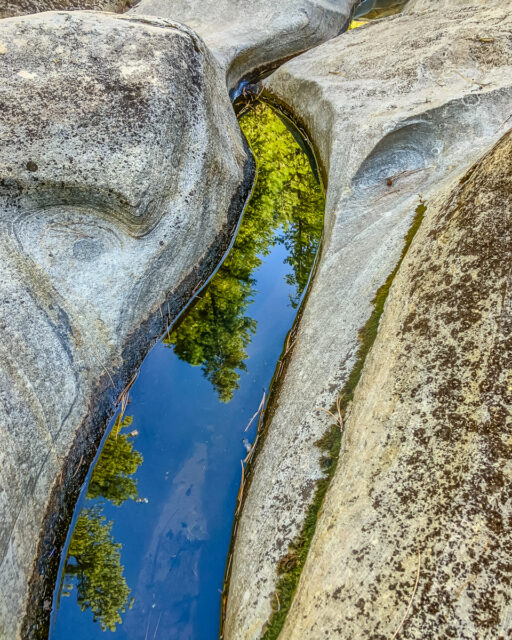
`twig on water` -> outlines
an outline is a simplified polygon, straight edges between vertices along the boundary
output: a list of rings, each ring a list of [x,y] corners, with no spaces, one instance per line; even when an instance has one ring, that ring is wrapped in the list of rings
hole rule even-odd
[[[125,398],[127,397],[130,390],[138,376],[139,372],[137,371],[132,378],[129,383],[128,383],[120,394],[116,402],[116,404],[123,403]]]
[[[153,638],[153,640],[157,639],[156,638],[156,637],[160,622],[162,615],[162,613],[160,613],[160,614],[157,625],[156,626]]]
[[[414,598],[417,591],[419,581],[421,564],[421,551],[418,551],[418,561],[417,574],[413,592],[410,599],[405,613],[398,627],[390,640],[395,640],[403,625],[408,615]]]
[[[151,614],[152,611],[150,609],[149,613],[147,627],[145,636],[145,640],[148,640],[149,626],[150,622]]]
[[[244,464],[248,464],[252,458],[253,454],[254,454],[255,448],[259,438],[259,432],[247,455],[244,461]]]
[[[288,334],[286,343],[284,355],[282,356],[282,360],[283,362],[290,350],[293,346],[295,341],[295,331],[293,328]]]

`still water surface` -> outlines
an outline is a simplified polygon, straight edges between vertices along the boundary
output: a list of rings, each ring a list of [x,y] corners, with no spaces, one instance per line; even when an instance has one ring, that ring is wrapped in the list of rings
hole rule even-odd
[[[246,433],[245,429],[271,381],[287,333],[291,327],[308,282],[320,240],[324,207],[323,195],[307,157],[281,119],[266,105],[261,104],[239,121],[257,159],[258,174],[252,199],[246,210],[236,240],[223,265],[180,322],[150,351],[130,392],[129,402],[114,424],[77,505],[56,591],[50,636],[53,640],[93,640],[113,635],[120,640],[213,640],[218,636],[220,595],[241,473],[241,460],[246,457],[248,443],[255,439],[256,420]]]

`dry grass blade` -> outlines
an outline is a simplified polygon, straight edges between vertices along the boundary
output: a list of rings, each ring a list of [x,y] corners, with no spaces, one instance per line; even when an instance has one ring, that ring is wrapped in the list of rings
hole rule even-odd
[[[314,409],[317,411],[323,411],[333,418],[336,422],[338,422],[338,418],[330,411],[326,409],[321,407],[318,407]]]
[[[264,407],[265,400],[266,398],[266,394],[264,390],[262,399],[259,406],[257,410],[246,427],[244,431],[245,433],[249,429],[252,423],[262,410]]]
[[[73,478],[75,477],[77,473],[80,468],[83,461],[83,455],[82,455],[79,462],[77,467],[72,477]]]
[[[93,354],[93,358],[94,356],[95,358],[100,365],[108,376],[110,380],[113,387],[115,388],[115,385],[112,377],[110,372],[107,368],[102,362],[101,359]]]
[[[330,411],[322,407],[315,408],[316,411],[322,411],[326,413],[335,420],[335,421],[339,426],[342,431],[343,427],[343,419],[341,407],[341,396],[338,396],[336,402],[337,416]]]
[[[138,376],[139,372],[137,371],[133,377],[123,390],[119,396],[116,402],[116,404],[123,403],[124,406],[126,406],[126,402],[123,401],[126,399],[131,388],[135,382]]]
[[[235,512],[235,516],[238,516],[240,510],[242,505],[242,498],[244,489],[245,479],[245,473],[244,462],[245,461],[241,460],[242,474],[240,486],[239,491],[237,497],[237,507]]]
[[[251,460],[255,450],[255,448],[259,438],[259,432],[249,451],[245,459],[244,460],[244,464],[247,465],[250,461]]]
[[[398,627],[390,640],[395,640],[403,625],[409,613],[414,598],[417,591],[419,581],[421,565],[421,551],[418,551],[418,561],[417,574],[413,592],[410,599],[405,613]]]

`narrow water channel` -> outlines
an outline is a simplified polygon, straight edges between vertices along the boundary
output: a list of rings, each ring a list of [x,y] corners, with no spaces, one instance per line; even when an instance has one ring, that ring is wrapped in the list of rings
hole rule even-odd
[[[267,106],[260,103],[239,121],[256,157],[258,173],[253,195],[245,212],[235,243],[217,273],[186,313],[148,355],[124,405],[114,424],[78,501],[63,557],[54,598],[50,635],[51,640],[92,640],[115,634],[117,638],[129,640],[214,640],[218,634],[221,590],[243,460],[256,435],[256,420],[245,430],[268,389],[286,337],[306,289],[320,241],[324,208],[323,194],[307,156],[282,119]]]
[[[354,19],[367,21],[386,17],[397,13],[401,11],[407,2],[409,0],[362,0],[354,12]]]

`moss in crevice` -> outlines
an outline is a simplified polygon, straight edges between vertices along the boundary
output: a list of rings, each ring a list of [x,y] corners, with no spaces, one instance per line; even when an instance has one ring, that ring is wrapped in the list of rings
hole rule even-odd
[[[332,478],[336,470],[341,443],[341,432],[339,424],[330,427],[316,445],[321,452],[320,465],[326,474],[317,482],[314,498],[307,511],[306,516],[301,532],[290,545],[287,554],[280,559],[277,570],[279,576],[272,604],[272,612],[261,640],[276,640],[282,629],[293,599],[308,553],[314,534],[319,513]],[[421,200],[410,228],[404,239],[404,246],[398,263],[385,282],[378,290],[372,302],[373,310],[367,322],[359,331],[359,347],[356,354],[356,362],[338,396],[336,405],[332,409],[333,414],[338,411],[343,415],[352,398],[361,376],[365,361],[378,334],[379,324],[392,283],[424,218],[426,206]]]
[[[399,260],[396,266],[384,283],[378,290],[372,302],[373,310],[367,322],[359,331],[359,338],[360,344],[356,356],[356,362],[345,383],[340,393],[340,406],[343,413],[351,400],[352,400],[355,389],[360,379],[365,361],[370,350],[377,336],[380,321],[389,292],[390,288],[399,269],[418,230],[423,220],[426,210],[425,204],[421,201],[417,207],[413,221],[404,239],[404,246]]]

